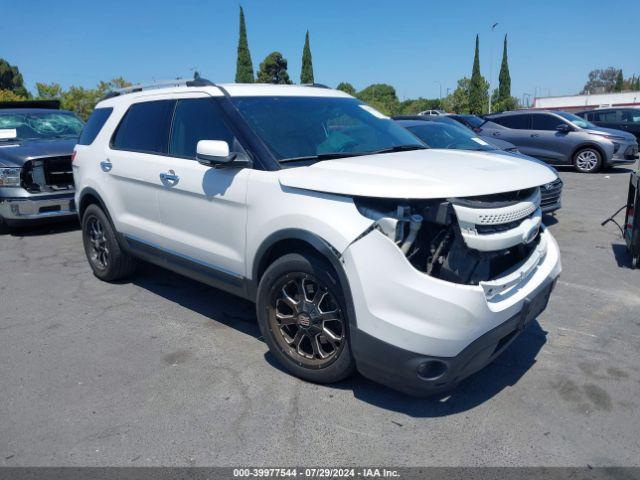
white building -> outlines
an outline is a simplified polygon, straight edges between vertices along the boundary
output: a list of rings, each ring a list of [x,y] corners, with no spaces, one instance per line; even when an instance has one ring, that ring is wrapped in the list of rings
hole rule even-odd
[[[610,93],[584,95],[541,97],[535,97],[531,108],[536,109],[540,109],[574,111],[578,111],[592,108],[615,107],[640,107],[640,91],[632,91],[628,92]]]

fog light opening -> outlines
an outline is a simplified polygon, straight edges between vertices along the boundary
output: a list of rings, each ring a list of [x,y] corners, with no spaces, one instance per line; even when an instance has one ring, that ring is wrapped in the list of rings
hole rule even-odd
[[[447,366],[444,362],[436,360],[429,360],[420,364],[417,368],[417,376],[423,380],[433,381],[441,377],[445,374],[447,370]]]

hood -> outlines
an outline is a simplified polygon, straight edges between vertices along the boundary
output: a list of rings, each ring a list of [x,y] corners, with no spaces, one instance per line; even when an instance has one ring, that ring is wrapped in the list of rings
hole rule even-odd
[[[517,147],[513,143],[487,135],[478,135],[478,137],[497,148],[501,150],[513,149]]]
[[[279,173],[279,180],[282,186],[343,195],[385,198],[442,198],[478,196],[519,190],[542,185],[554,181],[557,176],[548,167],[522,156],[500,155],[494,153],[456,150],[438,150],[434,149],[362,156],[323,161],[307,166],[283,169]]]
[[[11,142],[0,142],[0,166],[15,167],[22,166],[26,161],[41,157],[58,156],[62,156],[71,155],[78,139],[51,139],[49,140],[27,140]]]
[[[597,129],[583,129],[587,132],[591,134],[602,135],[607,135],[620,137],[628,141],[636,142],[636,138],[633,134],[620,130],[613,129],[601,127],[598,126]]]

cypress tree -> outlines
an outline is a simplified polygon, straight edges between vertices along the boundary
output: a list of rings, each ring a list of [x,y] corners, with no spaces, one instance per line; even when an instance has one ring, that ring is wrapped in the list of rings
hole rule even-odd
[[[475,52],[471,79],[469,89],[469,109],[470,113],[478,115],[483,113],[484,96],[483,91],[485,82],[480,72],[479,51],[479,38],[477,34],[476,39]]]
[[[242,7],[240,7],[240,16],[239,39],[237,51],[237,63],[235,81],[237,83],[254,83],[254,78],[252,62],[248,46],[246,29],[244,13]]]
[[[309,41],[309,33],[307,29],[306,36],[303,51],[302,60],[302,64],[301,75],[300,80],[301,84],[314,84],[314,76],[313,71],[312,58]]]
[[[507,46],[507,37],[506,33],[504,39],[503,54],[502,61],[499,76],[499,80],[498,101],[505,100],[511,96],[510,86],[511,88],[511,81],[508,63]]]
[[[624,79],[622,69],[618,70],[614,87],[614,91],[616,92],[620,92],[623,90],[624,86]]]

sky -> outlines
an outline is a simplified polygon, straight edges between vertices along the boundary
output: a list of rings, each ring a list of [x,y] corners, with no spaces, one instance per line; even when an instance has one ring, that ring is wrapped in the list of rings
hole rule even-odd
[[[479,33],[481,73],[497,87],[504,35],[508,33],[509,63],[513,94],[522,100],[524,94],[541,96],[579,93],[591,69],[613,66],[623,70],[625,77],[640,73],[640,1],[590,0],[520,1],[414,0],[376,1],[324,0],[320,1],[222,0],[143,1],[33,0],[0,0],[3,18],[0,57],[19,67],[28,89],[35,90],[35,82],[94,87],[98,81],[121,76],[134,83],[192,76],[194,67],[212,82],[232,82],[235,75],[239,5],[244,7],[251,54],[255,71],[268,52],[280,51],[288,61],[290,78],[299,83],[302,51],[306,29],[310,35],[315,81],[334,87],[343,80],[352,83],[358,90],[372,83],[393,84],[400,99],[423,97],[436,98],[454,89],[459,78],[471,75],[475,37]]]

